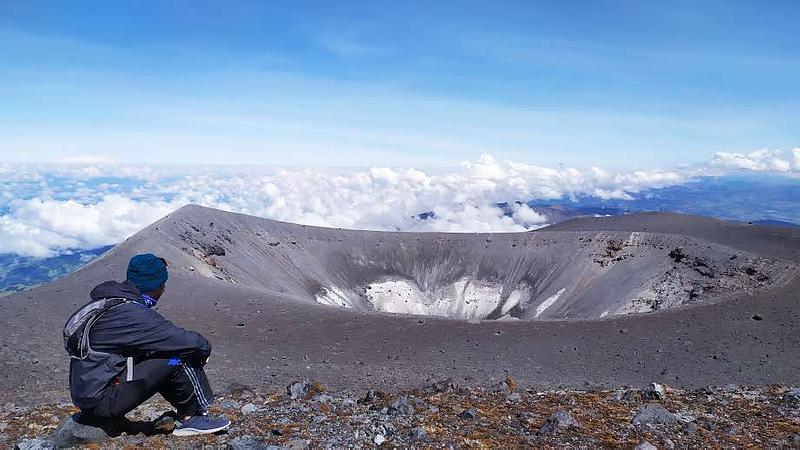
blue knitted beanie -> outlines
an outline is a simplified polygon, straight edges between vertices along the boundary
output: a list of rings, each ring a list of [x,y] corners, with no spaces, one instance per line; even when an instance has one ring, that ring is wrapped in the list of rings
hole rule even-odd
[[[149,254],[139,254],[132,257],[129,263],[127,271],[127,280],[131,281],[141,293],[154,291],[166,283],[168,276],[166,262],[164,259],[148,253]]]

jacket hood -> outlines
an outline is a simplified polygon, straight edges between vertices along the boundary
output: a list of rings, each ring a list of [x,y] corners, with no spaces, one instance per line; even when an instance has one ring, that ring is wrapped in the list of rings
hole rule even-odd
[[[117,298],[115,297],[125,298],[143,304],[142,296],[139,290],[129,281],[120,282],[114,281],[107,281],[98,285],[91,291],[90,296],[92,300],[96,300],[106,298]]]

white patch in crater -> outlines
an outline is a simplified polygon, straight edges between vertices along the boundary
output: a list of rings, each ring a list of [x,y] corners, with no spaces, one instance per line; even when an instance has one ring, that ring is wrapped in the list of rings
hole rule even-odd
[[[566,288],[563,288],[555,294],[549,297],[543,301],[536,307],[535,312],[535,318],[538,318],[541,314],[555,303],[564,292]]]
[[[342,291],[336,287],[327,288],[323,287],[315,298],[317,302],[322,304],[347,308],[353,308],[354,306],[348,296]]]
[[[461,279],[454,283],[440,288],[432,292],[422,292],[415,283],[405,280],[391,280],[369,284],[365,295],[369,301],[377,310],[392,313],[399,313],[466,318],[483,318],[500,305],[502,286],[496,284],[475,282],[469,279]]]
[[[362,296],[348,290],[331,287],[322,288],[316,296],[316,301],[323,304],[349,308],[364,308],[364,299],[378,311],[399,314],[431,315],[465,319],[482,319],[500,307],[500,317],[504,316],[517,305],[526,303],[530,298],[528,289],[513,289],[505,299],[502,284],[465,277],[453,283],[436,288],[431,291],[422,291],[415,282],[405,279],[388,279],[372,283],[365,287]]]

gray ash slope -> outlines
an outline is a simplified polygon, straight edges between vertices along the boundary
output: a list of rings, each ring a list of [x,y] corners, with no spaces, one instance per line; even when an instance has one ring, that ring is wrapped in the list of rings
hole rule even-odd
[[[800,376],[799,298],[800,230],[758,227],[688,216],[661,213],[575,220],[533,232],[508,234],[433,234],[389,233],[326,229],[284,223],[188,205],[145,229],[79,272],[43,287],[4,299],[0,304],[4,325],[0,331],[0,392],[6,398],[26,401],[65,398],[67,360],[60,345],[60,327],[97,282],[122,277],[129,256],[150,250],[167,258],[172,266],[168,291],[158,308],[170,318],[209,337],[216,351],[209,369],[218,387],[235,381],[262,386],[280,386],[295,378],[312,378],[343,389],[370,386],[414,387],[429,380],[450,377],[482,382],[511,375],[525,383],[549,387],[613,386],[658,381],[677,386],[737,383],[798,383]],[[386,312],[433,314],[447,317],[424,317]],[[649,314],[624,315],[659,309]]]

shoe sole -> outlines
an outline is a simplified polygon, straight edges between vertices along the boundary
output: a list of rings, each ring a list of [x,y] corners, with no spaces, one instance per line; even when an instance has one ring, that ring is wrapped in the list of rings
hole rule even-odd
[[[224,430],[228,428],[231,424],[229,423],[220,427],[209,429],[182,428],[176,429],[172,432],[173,435],[178,436],[190,436],[216,433]]]

